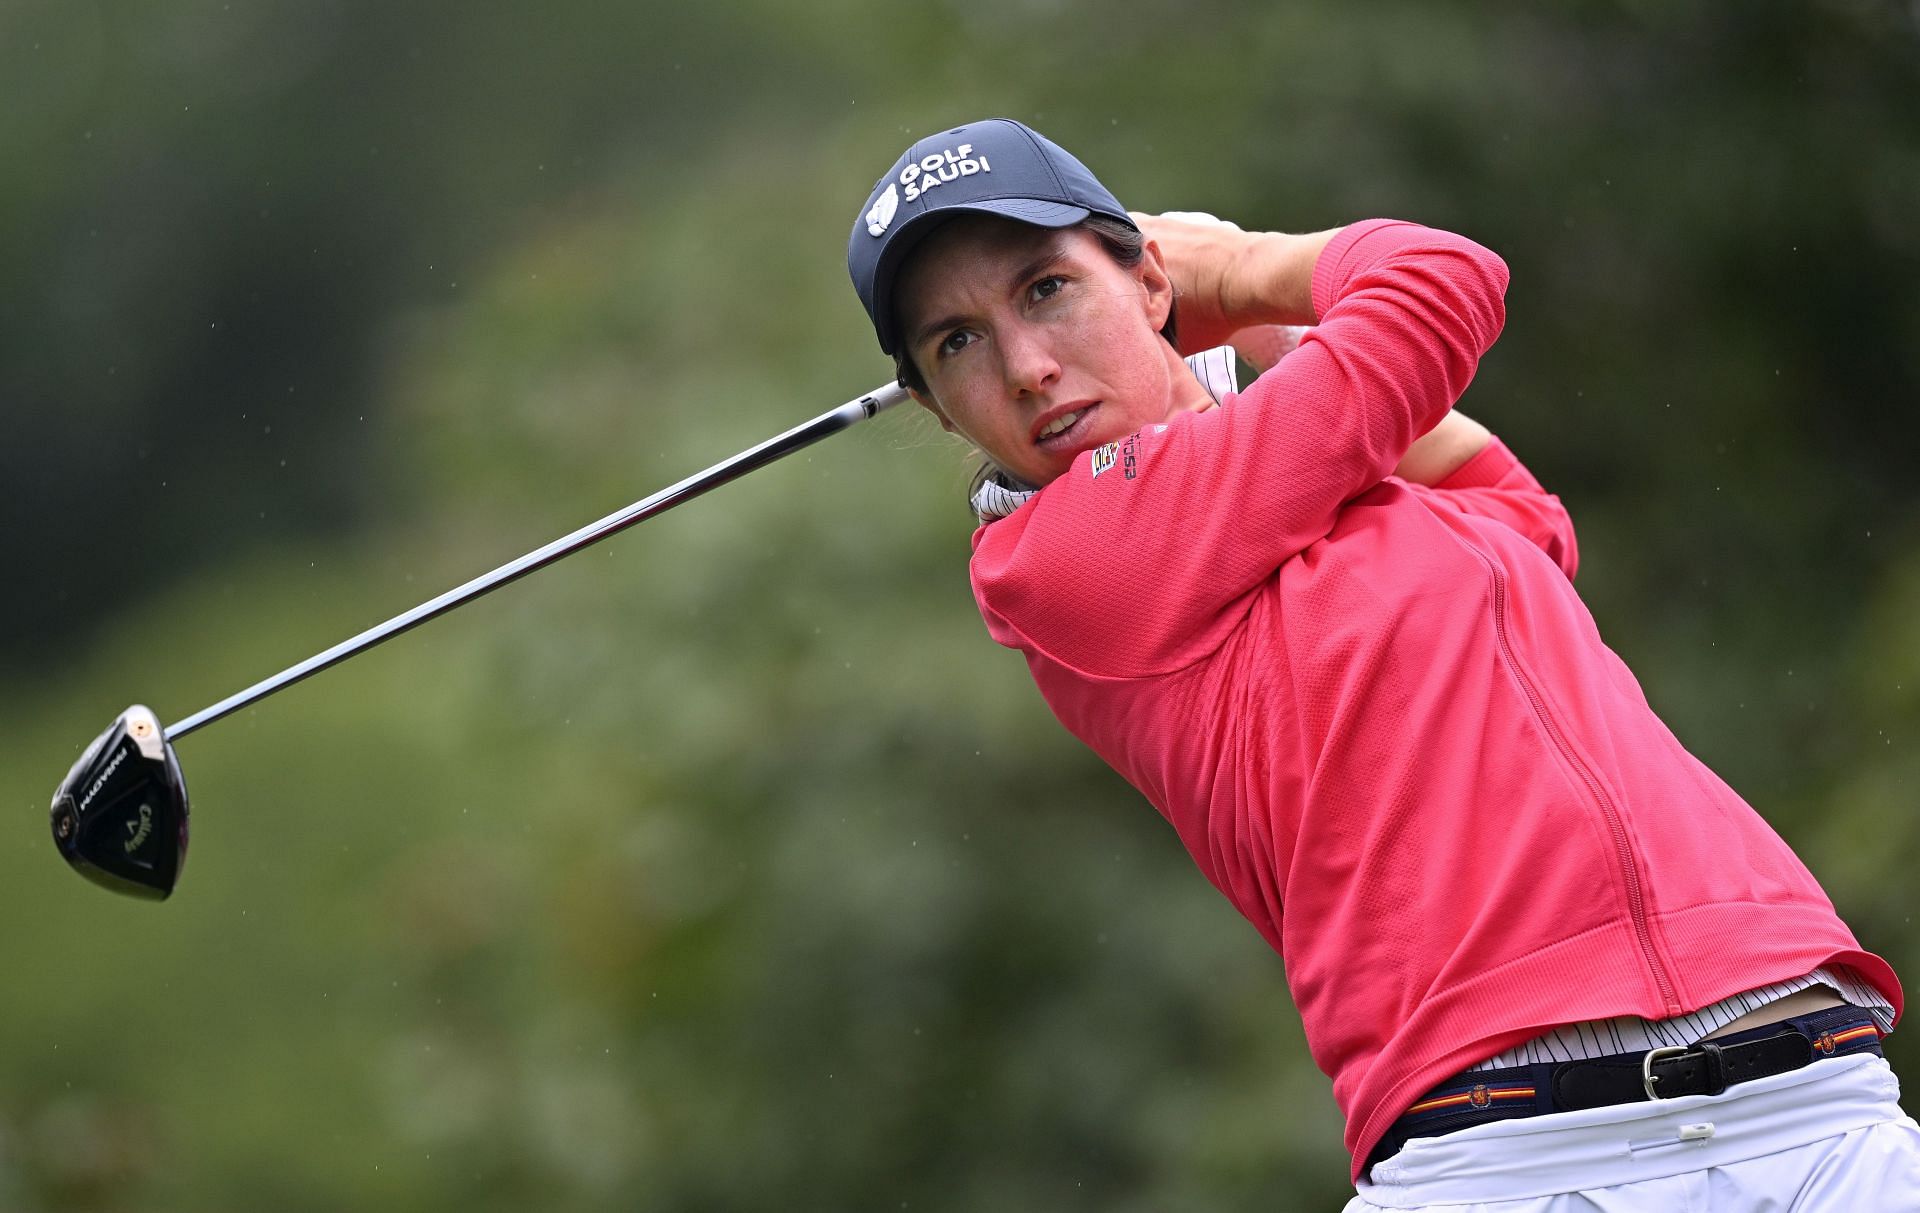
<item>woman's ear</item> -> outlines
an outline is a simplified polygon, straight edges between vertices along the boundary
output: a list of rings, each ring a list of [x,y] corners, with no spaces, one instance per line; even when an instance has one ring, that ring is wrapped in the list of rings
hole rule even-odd
[[[1145,301],[1151,326],[1156,332],[1164,327],[1172,312],[1175,294],[1172,280],[1166,269],[1164,259],[1157,242],[1148,238],[1143,244],[1141,261],[1134,267],[1134,273],[1145,289]]]

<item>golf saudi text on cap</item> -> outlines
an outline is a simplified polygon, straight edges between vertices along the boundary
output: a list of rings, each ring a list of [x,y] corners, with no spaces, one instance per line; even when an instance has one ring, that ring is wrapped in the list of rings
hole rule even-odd
[[[1122,205],[1077,158],[1022,123],[1005,119],[989,119],[957,127],[915,142],[873,187],[849,237],[848,266],[855,288],[872,321],[883,353],[894,354],[898,342],[893,309],[893,281],[909,252],[942,222],[962,213],[985,213],[1051,228],[1071,226],[1097,213],[1134,225]]]

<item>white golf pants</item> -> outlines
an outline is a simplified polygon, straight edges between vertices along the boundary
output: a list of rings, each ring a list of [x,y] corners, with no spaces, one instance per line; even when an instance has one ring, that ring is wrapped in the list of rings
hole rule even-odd
[[[1898,1082],[1883,1058],[1869,1054],[1820,1061],[1799,1070],[1739,1084],[1722,1094],[1613,1106],[1484,1124],[1438,1138],[1416,1139],[1372,1169],[1345,1213],[1381,1210],[1446,1210],[1450,1213],[1908,1213],[1920,1212],[1920,1127],[1900,1109]]]

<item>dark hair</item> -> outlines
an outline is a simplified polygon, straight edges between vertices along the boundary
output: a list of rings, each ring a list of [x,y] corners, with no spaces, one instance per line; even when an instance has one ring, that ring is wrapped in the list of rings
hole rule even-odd
[[[1123,268],[1131,269],[1140,264],[1144,256],[1145,236],[1131,225],[1105,215],[1092,214],[1072,227],[1089,231],[1114,261]],[[969,481],[967,495],[969,504],[985,483],[993,481],[1008,489],[1026,488],[982,454],[982,459]],[[903,344],[894,354],[897,380],[901,386],[920,392],[927,391],[925,379],[913,362],[910,353]],[[1177,349],[1176,309],[1170,305],[1167,319],[1159,333]]]
[[[1105,215],[1092,214],[1068,230],[1083,229],[1092,234],[1112,259],[1123,268],[1132,269],[1143,260],[1145,236],[1131,225]],[[926,392],[925,379],[913,362],[910,352],[903,345],[894,352],[897,380],[901,386],[920,392]],[[1161,335],[1177,348],[1175,314],[1171,307],[1167,319],[1160,331]]]

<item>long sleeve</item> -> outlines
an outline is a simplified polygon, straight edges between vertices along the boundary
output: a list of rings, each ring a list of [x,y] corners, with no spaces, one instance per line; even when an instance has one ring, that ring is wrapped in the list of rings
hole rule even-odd
[[[1177,418],[1082,457],[1022,510],[976,533],[972,573],[976,595],[996,640],[1041,652],[1065,666],[1106,676],[1133,677],[1174,670],[1217,646],[1243,611],[1248,593],[1333,529],[1344,504],[1382,482],[1416,438],[1437,423],[1465,389],[1503,324],[1507,268],[1497,255],[1459,236],[1398,221],[1374,220],[1353,225],[1334,238],[1316,264],[1312,286],[1319,322],[1296,351],[1220,408]]]

